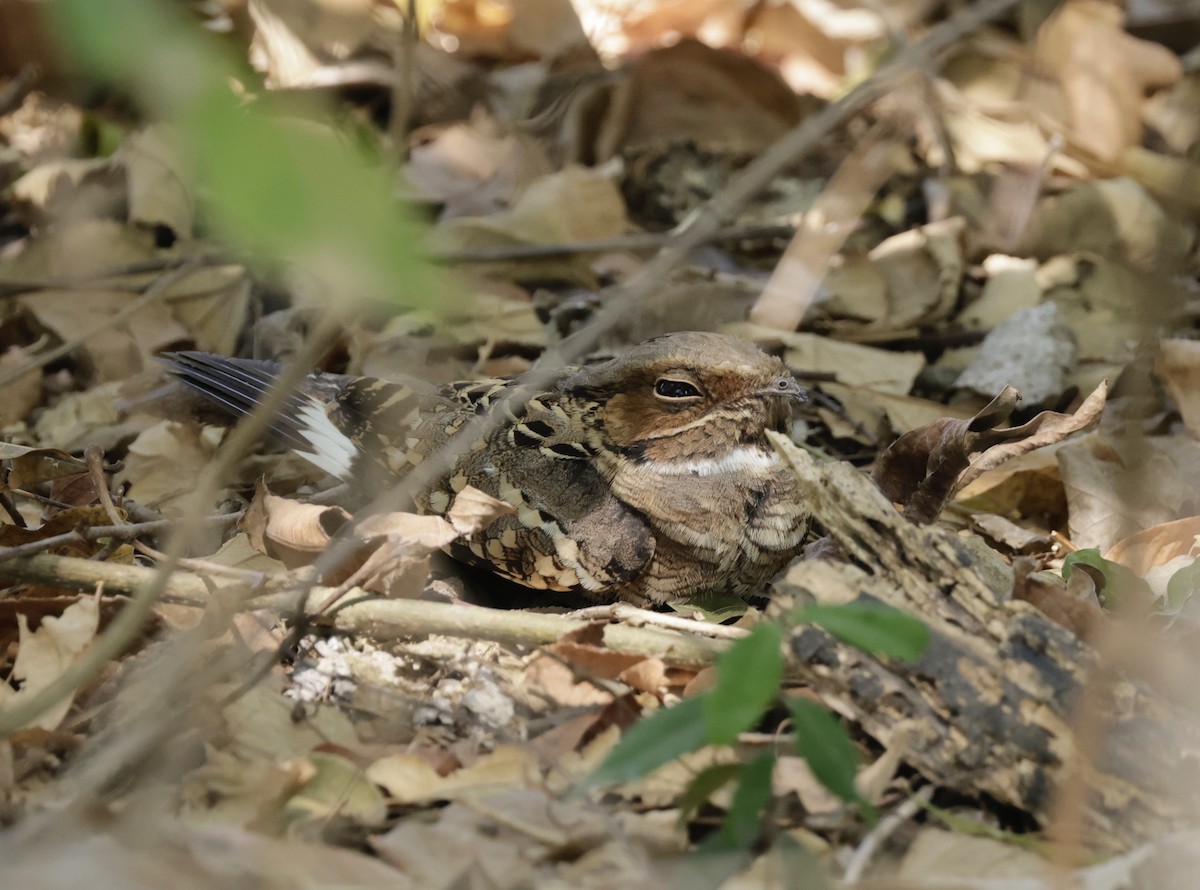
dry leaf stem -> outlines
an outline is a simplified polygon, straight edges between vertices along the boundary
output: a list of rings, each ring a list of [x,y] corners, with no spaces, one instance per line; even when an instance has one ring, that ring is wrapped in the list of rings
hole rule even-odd
[[[530,259],[615,251],[660,249],[677,236],[672,232],[638,232],[615,237],[555,243],[500,245],[492,247],[436,252],[428,257],[433,261],[450,264],[478,263]],[[796,230],[794,226],[758,223],[725,227],[713,233],[705,242],[747,239],[792,237]]]
[[[530,647],[552,644],[564,635],[582,629],[592,622],[554,614],[497,610],[458,603],[452,604],[415,600],[386,600],[364,594],[330,612],[326,620],[341,631],[360,633],[379,639],[439,634]],[[160,572],[156,569],[43,554],[0,561],[0,577],[90,591],[102,583],[108,593],[118,592],[136,596],[153,585]],[[666,629],[607,624],[604,635],[605,646],[615,651],[656,656],[677,667],[702,667],[713,663],[730,642]],[[163,585],[164,596],[202,608],[225,591],[214,591],[209,582],[195,575],[175,572]],[[246,601],[243,608],[275,609],[293,606],[295,595],[292,591],[258,596]],[[330,588],[314,586],[306,592],[304,610],[313,610],[332,593]],[[5,715],[0,715],[0,732],[5,729]]]
[[[80,527],[64,533],[28,543],[0,549],[0,562],[22,557],[30,557],[67,544],[100,540],[106,538],[126,540],[167,531],[178,524],[176,520],[160,519],[145,522],[103,526]],[[204,523],[215,525],[226,525],[239,519],[241,512],[209,516]]]

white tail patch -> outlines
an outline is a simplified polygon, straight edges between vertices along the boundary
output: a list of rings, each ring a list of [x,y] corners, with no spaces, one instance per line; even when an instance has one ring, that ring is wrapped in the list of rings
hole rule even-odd
[[[321,404],[311,401],[298,411],[297,419],[300,423],[298,433],[313,446],[313,452],[296,451],[324,471],[344,479],[349,478],[355,460],[359,455],[359,450],[352,440],[332,423]]]

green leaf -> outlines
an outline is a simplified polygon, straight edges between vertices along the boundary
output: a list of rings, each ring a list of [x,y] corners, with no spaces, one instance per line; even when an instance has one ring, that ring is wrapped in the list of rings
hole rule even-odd
[[[705,695],[684,700],[673,707],[663,709],[635,723],[587,781],[585,787],[593,787],[632,780],[648,774],[659,767],[682,755],[703,747],[708,742],[708,731],[705,719]]]
[[[217,41],[201,34],[173,5],[143,0],[54,0],[59,36],[84,68],[129,90],[152,115],[171,126],[188,153],[205,199],[205,215],[228,241],[260,260],[297,267],[333,292],[414,305],[428,304],[455,291],[432,285],[430,272],[416,257],[415,245],[422,232],[396,201],[392,170],[369,159],[331,125],[326,108],[314,101],[289,104],[286,116],[267,113],[275,98],[263,95],[248,103],[229,87],[240,68]]]
[[[784,665],[781,628],[773,622],[764,622],[755,627],[749,635],[736,642],[717,662],[717,684],[705,697],[704,711],[708,729],[708,741],[714,744],[733,744],[739,734],[753,728],[777,696]]]
[[[793,614],[793,621],[812,623],[818,625],[843,642],[872,654],[908,661],[915,661],[922,655],[929,643],[930,635],[928,627],[918,619],[884,604],[872,602],[854,602],[836,605],[810,605],[802,607]]]
[[[842,800],[869,806],[856,789],[854,783],[859,763],[858,752],[838,720],[824,707],[802,698],[789,698],[787,703],[792,715],[796,736],[796,750],[803,757],[818,780]]]
[[[743,768],[742,763],[726,763],[710,766],[700,771],[688,785],[680,799],[679,823],[683,825],[699,807],[707,801],[721,788],[740,774]]]
[[[1116,609],[1123,603],[1136,603],[1147,604],[1153,601],[1154,595],[1147,582],[1127,567],[1102,557],[1095,547],[1072,552],[1064,559],[1062,573],[1064,579],[1069,581],[1073,571],[1089,567],[1093,570],[1090,574],[1096,582],[1096,591],[1105,609]]]
[[[1168,581],[1166,601],[1163,605],[1161,611],[1167,615],[1177,615],[1184,607],[1200,586],[1200,558],[1181,568],[1174,573]]]
[[[731,849],[747,849],[756,841],[760,833],[763,816],[772,800],[772,776],[775,760],[773,752],[768,751],[761,754],[743,767],[739,783],[722,825],[722,834]]]

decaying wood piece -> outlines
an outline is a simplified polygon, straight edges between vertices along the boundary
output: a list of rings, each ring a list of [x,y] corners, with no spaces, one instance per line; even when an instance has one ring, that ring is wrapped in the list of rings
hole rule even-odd
[[[835,707],[886,745],[902,745],[908,761],[933,782],[974,795],[985,793],[1046,820],[1058,786],[1071,771],[1082,769],[1071,720],[1086,685],[1100,667],[1093,649],[1026,603],[1000,596],[983,582],[967,544],[951,532],[907,522],[867,478],[842,461],[819,461],[778,435],[773,439],[796,473],[814,514],[844,551],[848,564],[813,561],[795,564],[776,590],[828,602],[870,597],[917,615],[930,626],[933,642],[917,664],[885,663],[837,641],[817,627],[798,627],[790,641],[797,669]],[[1199,812],[1182,755],[1200,738],[1200,722],[1130,680],[1108,676],[1110,717],[1103,740],[1088,740],[1102,756],[1081,770],[1091,790],[1084,815],[1090,843],[1125,846],[1176,827]]]

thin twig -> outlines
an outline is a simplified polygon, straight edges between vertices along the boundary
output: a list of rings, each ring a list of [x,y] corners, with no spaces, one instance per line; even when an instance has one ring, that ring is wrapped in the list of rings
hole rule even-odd
[[[391,93],[391,111],[388,127],[397,164],[403,163],[408,157],[407,144],[415,103],[417,79],[416,64],[416,53],[420,41],[418,17],[419,13],[417,0],[407,0],[403,27],[396,37],[392,61],[395,70]]]
[[[60,545],[101,540],[108,538],[119,540],[127,540],[167,530],[178,524],[177,521],[164,519],[140,523],[123,523],[119,525],[82,527],[57,535],[47,537],[40,540],[0,549],[0,561],[22,557],[28,557],[51,550]],[[226,524],[240,517],[242,513],[230,513],[207,517],[206,522],[216,525]]]
[[[105,456],[102,448],[95,444],[89,444],[85,450],[85,459],[94,490],[111,522],[116,526],[123,526],[127,524],[127,519],[117,508],[112,498],[107,477],[105,473],[104,460]]]
[[[506,611],[465,604],[379,598],[358,589],[350,600],[326,617],[329,624],[342,631],[362,634],[377,639],[397,639],[437,634],[530,647],[544,646],[591,624],[568,616],[515,610]],[[35,557],[0,561],[0,577],[90,591],[100,582],[111,592],[131,593],[136,600],[148,587],[161,585],[171,596],[194,605],[206,605],[215,595],[200,577],[178,572],[162,583],[160,570],[114,563],[98,563],[76,558],[41,554]],[[643,628],[614,624],[603,627],[603,645],[614,651],[660,657],[669,664],[684,667],[706,667],[728,648],[730,642],[656,628]],[[242,608],[277,609],[293,606],[296,591],[247,597]],[[331,593],[331,588],[312,586],[308,590],[300,611],[314,608]],[[0,711],[0,734],[11,729],[10,713]]]
[[[430,253],[429,257],[432,261],[449,264],[466,264],[533,259],[615,251],[628,251],[660,249],[677,235],[672,232],[641,232],[606,238],[547,244],[517,244]],[[796,231],[796,226],[776,224],[749,224],[740,226],[732,226],[715,232],[706,240],[710,242],[749,239],[790,238]]]
[[[933,785],[926,785],[919,789],[884,818],[872,829],[856,848],[844,872],[841,883],[845,885],[852,885],[860,881],[868,865],[878,849],[892,834],[917,815],[932,796],[935,789]]]
[[[85,277],[42,277],[26,279],[0,279],[0,299],[45,290],[116,289],[141,291],[142,285],[119,287],[115,281],[137,275],[162,272],[176,267],[184,258],[177,256],[163,256],[95,272]],[[209,251],[188,258],[203,266],[235,261],[227,257]]]
[[[631,626],[654,626],[721,639],[734,640],[747,636],[750,632],[743,628],[710,623],[696,620],[675,614],[654,612],[638,608],[628,603],[617,603],[608,605],[589,607],[568,613],[568,617],[589,621],[606,620],[619,621]]]

